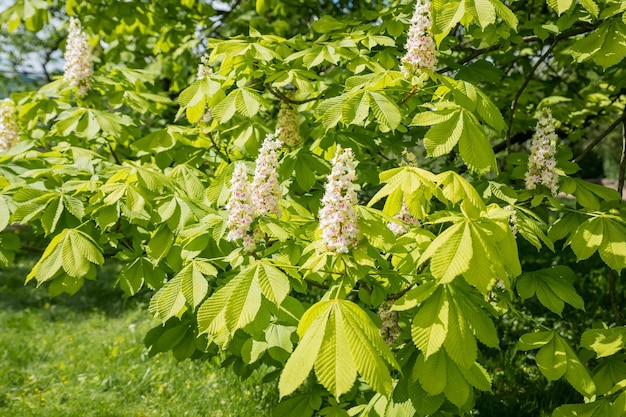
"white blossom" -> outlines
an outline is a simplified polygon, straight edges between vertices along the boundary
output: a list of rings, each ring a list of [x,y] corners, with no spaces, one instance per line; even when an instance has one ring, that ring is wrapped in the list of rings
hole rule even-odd
[[[18,140],[19,132],[16,116],[16,108],[14,102],[10,99],[4,99],[0,104],[0,151],[6,151]]]
[[[73,16],[70,20],[69,32],[66,45],[64,71],[64,79],[69,83],[72,88],[78,88],[78,96],[85,96],[90,86],[90,78],[93,73],[91,61],[91,56],[87,37],[82,28],[80,21]]]
[[[389,222],[388,227],[393,233],[397,235],[401,235],[407,233],[411,225],[419,225],[419,220],[412,215],[408,209],[405,202],[403,202],[401,210],[394,216],[394,218],[404,223],[400,224],[395,222]]]
[[[254,211],[254,207],[251,200],[250,189],[245,163],[238,161],[235,165],[231,180],[230,197],[226,207],[229,213],[227,224],[228,231],[227,241],[234,241],[239,239],[243,239],[247,236],[255,216]]]
[[[279,131],[266,136],[257,157],[254,177],[252,183],[252,202],[257,211],[260,215],[273,214],[279,215],[279,210],[278,201],[281,194],[278,179],[278,170],[279,166],[278,157],[278,151],[283,143],[277,138]]]
[[[351,149],[343,149],[338,145],[336,155],[332,161],[332,168],[325,187],[325,193],[322,199],[322,207],[319,212],[320,228],[322,232],[322,239],[328,250],[337,253],[346,253],[358,243],[358,235],[357,214],[354,207],[357,203],[357,196],[354,186],[354,182],[356,178],[354,157]]]
[[[405,45],[406,53],[402,59],[402,71],[406,78],[415,74],[421,69],[433,70],[437,64],[436,48],[432,33],[432,21],[430,11],[430,0],[417,0],[415,11],[411,21],[406,44]]]
[[[553,195],[557,194],[559,177],[556,171],[556,144],[558,137],[555,132],[554,124],[554,120],[550,111],[548,108],[543,108],[538,121],[532,140],[528,165],[528,170],[525,176],[525,185],[528,190],[534,190],[538,185],[542,185],[549,189]]]

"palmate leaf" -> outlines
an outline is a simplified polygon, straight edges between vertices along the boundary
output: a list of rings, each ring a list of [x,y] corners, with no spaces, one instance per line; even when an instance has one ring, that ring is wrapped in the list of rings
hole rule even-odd
[[[626,23],[615,20],[608,20],[601,24],[599,28],[590,34],[574,43],[571,48],[573,57],[579,62],[583,62],[590,59],[605,68],[618,64],[626,57]]]
[[[418,261],[419,266],[430,260],[430,272],[442,283],[450,282],[457,276],[462,275],[467,282],[486,295],[498,278],[503,280],[506,285],[509,278],[519,275],[521,271],[514,237],[508,228],[507,217],[497,217],[497,211],[503,212],[506,210],[490,207],[488,211],[478,218],[459,216],[440,219],[439,221],[454,221],[453,225],[440,234],[428,247]]]
[[[518,347],[523,350],[530,350],[539,348],[536,358],[537,365],[544,376],[549,380],[555,380],[563,377],[580,393],[587,399],[592,398],[596,393],[596,386],[588,370],[583,364],[579,357],[569,345],[566,340],[555,331],[551,330],[545,331],[538,331],[524,335],[520,339]]]
[[[262,261],[258,261],[239,273],[224,286],[203,302],[198,309],[198,326],[200,334],[207,333],[215,337],[226,331],[231,337],[235,331],[244,327],[252,322],[261,307],[262,296],[278,307],[288,294],[290,288],[288,278],[284,273],[273,266]]]
[[[381,182],[386,183],[372,198],[368,204],[368,208],[372,206],[382,198],[387,197],[383,211],[386,214],[392,216],[396,214],[402,206],[403,202],[412,206],[416,206],[422,211],[428,204],[435,188],[435,184],[436,176],[430,172],[416,167],[410,167],[401,167],[382,172],[379,176]],[[404,196],[411,195],[416,196],[408,202]],[[429,189],[431,192],[424,192]]]
[[[375,390],[386,395],[391,392],[392,382],[387,363],[399,369],[399,365],[381,337],[378,330],[365,311],[349,300],[331,300],[315,303],[303,316],[297,329],[301,341],[287,362],[280,378],[279,389],[281,398],[288,395],[301,386],[313,367],[320,382],[337,398],[351,389],[358,374]]]
[[[79,230],[73,229],[65,229],[53,238],[39,260],[28,275],[25,282],[27,282],[34,278],[38,281],[38,285],[53,278],[59,273],[64,273],[73,278],[79,279],[91,274],[93,268],[92,264],[101,265],[104,263],[104,258],[100,249],[96,244],[91,236]]]
[[[516,288],[522,300],[530,298],[536,294],[540,302],[549,309],[560,316],[562,312],[565,302],[580,310],[584,310],[584,301],[576,291],[573,286],[576,276],[574,272],[569,267],[563,266],[552,266],[552,267],[531,272],[524,273],[516,282]]]
[[[149,310],[154,317],[159,318],[162,322],[166,322],[170,318],[179,315],[187,305],[193,309],[197,307],[207,294],[208,290],[208,282],[205,276],[217,276],[217,270],[210,264],[200,259],[194,259],[182,269],[155,294],[150,301]]]
[[[591,218],[579,225],[575,232],[569,238],[567,244],[569,244],[579,260],[587,259],[597,251],[598,251],[602,260],[611,268],[619,272],[626,267],[626,226],[621,222],[609,216],[599,216]]]

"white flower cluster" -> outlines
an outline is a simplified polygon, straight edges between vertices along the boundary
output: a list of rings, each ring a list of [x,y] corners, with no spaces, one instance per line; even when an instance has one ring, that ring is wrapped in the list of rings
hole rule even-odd
[[[256,165],[254,177],[251,183],[249,182],[246,167],[243,162],[238,162],[235,166],[231,180],[230,195],[226,208],[229,213],[227,224],[228,231],[227,241],[243,240],[243,246],[246,251],[251,252],[256,248],[256,243],[259,239],[257,230],[252,231],[251,226],[255,218],[262,215],[272,214],[279,215],[278,200],[280,196],[280,187],[278,181],[278,169],[279,165],[277,152],[282,144],[277,138],[277,133],[266,136],[256,160]]]
[[[78,95],[82,97],[86,95],[90,85],[90,78],[93,73],[91,61],[91,56],[87,37],[82,28],[80,21],[76,18],[72,17],[70,20],[69,30],[64,57],[65,61],[64,68],[64,79],[69,83],[72,88],[78,88]]]
[[[252,203],[249,183],[245,163],[239,162],[235,164],[231,182],[230,193],[230,198],[226,206],[229,213],[227,224],[228,231],[227,241],[233,241],[245,238],[254,218],[254,207]]]
[[[401,224],[394,222],[388,222],[388,228],[396,235],[401,235],[407,233],[411,225],[419,225],[419,220],[412,215],[408,209],[405,202],[403,202],[401,210],[393,217],[405,224]]]
[[[336,155],[332,161],[332,169],[325,187],[325,193],[322,199],[322,207],[319,212],[320,228],[322,232],[322,239],[328,250],[337,253],[346,253],[357,244],[358,240],[357,214],[354,207],[357,203],[357,195],[353,184],[356,178],[354,156],[351,149],[343,149],[338,145]]]
[[[415,74],[421,69],[433,70],[437,63],[436,48],[432,33],[432,21],[430,11],[430,0],[417,0],[415,11],[411,21],[411,25],[409,29],[407,41],[405,46],[406,52],[405,56],[401,59],[402,67],[402,71],[405,77],[409,77]]]
[[[256,209],[260,215],[274,214],[279,215],[279,211],[278,200],[281,194],[278,179],[278,169],[279,165],[278,158],[278,151],[283,144],[277,137],[279,132],[267,135],[263,143],[256,161],[256,165],[254,177],[252,183],[252,201]]]
[[[209,59],[208,55],[202,55],[201,62],[198,67],[197,80],[207,79],[212,73],[212,70],[209,64]],[[200,120],[204,123],[209,123],[213,117],[212,113],[212,109],[207,105],[204,113]]]
[[[16,108],[14,102],[10,99],[4,99],[0,104],[0,151],[7,151],[18,139],[19,131],[16,116]]]
[[[299,132],[298,111],[290,104],[282,101],[277,120],[277,128],[280,129],[280,137],[286,146],[291,148],[298,147],[302,142]]]
[[[553,195],[557,195],[559,177],[556,171],[556,144],[558,137],[555,132],[554,121],[551,112],[548,108],[543,108],[537,124],[535,133],[532,140],[528,165],[528,170],[525,176],[525,185],[528,190],[534,190],[538,185],[542,185],[549,189]]]

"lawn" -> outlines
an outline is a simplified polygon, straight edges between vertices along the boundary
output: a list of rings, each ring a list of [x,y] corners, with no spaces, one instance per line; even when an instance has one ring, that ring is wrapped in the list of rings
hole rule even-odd
[[[95,282],[87,282],[84,289],[75,296],[49,297],[45,289],[22,284],[33,258],[21,258],[15,267],[0,269],[0,416],[15,417],[65,417],[224,416],[265,416],[276,398],[271,385],[262,385],[260,374],[245,381],[240,380],[233,372],[204,361],[186,361],[179,363],[169,353],[149,356],[143,342],[146,332],[157,323],[148,316],[145,299],[127,300],[113,288],[113,271],[105,270]]]

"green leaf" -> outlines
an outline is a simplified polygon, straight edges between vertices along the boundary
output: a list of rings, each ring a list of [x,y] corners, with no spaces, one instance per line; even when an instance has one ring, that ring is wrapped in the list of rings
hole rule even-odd
[[[596,393],[596,386],[588,370],[573,350],[561,336],[555,334],[555,339],[558,339],[564,347],[567,357],[567,370],[565,374],[566,380],[581,394],[587,399],[590,399],[594,397]]]
[[[584,311],[584,301],[573,287],[573,283],[576,279],[576,274],[569,267],[563,266],[552,266],[552,267],[531,272],[525,273],[519,277],[516,283],[517,290],[523,300],[527,299],[536,294],[541,303],[556,314],[561,315],[564,304],[566,302],[576,308]]]
[[[444,196],[451,202],[455,204],[462,200],[464,204],[467,212],[467,207],[473,207],[475,212],[479,212],[486,209],[485,204],[475,188],[464,178],[459,174],[453,171],[446,171],[437,175],[437,184],[443,188],[441,188]]]
[[[369,115],[370,104],[369,106],[368,96],[363,90],[359,90],[347,96],[349,97],[343,102],[342,109],[342,115],[341,120],[344,124],[348,125],[352,124],[361,125]]]
[[[227,122],[232,119],[232,118],[238,109],[236,104],[238,97],[240,101],[244,99],[243,98],[239,89],[237,89],[230,92],[229,94],[213,107],[212,112],[215,119],[223,123]]]
[[[146,248],[146,251],[150,258],[154,260],[157,263],[167,255],[174,241],[174,236],[167,225],[163,223],[152,233]]]
[[[464,125],[464,118],[462,115],[462,111],[458,110],[450,118],[430,128],[427,132],[424,138],[424,145],[429,156],[434,157],[445,155],[451,152],[454,146],[457,144],[463,133]]]
[[[434,0],[432,9],[433,13],[433,30],[435,34],[435,38],[438,44],[449,32],[453,28],[459,23],[466,13],[465,6],[465,0]]]
[[[482,391],[491,392],[491,386],[492,380],[488,372],[477,362],[476,362],[467,369],[463,369],[463,375],[469,384]]]
[[[459,152],[466,164],[471,170],[481,174],[486,174],[493,170],[496,174],[498,171],[494,152],[482,127],[469,113],[463,112],[462,134],[459,139]]]
[[[449,360],[447,368],[447,384],[444,393],[447,399],[461,409],[466,404],[470,397],[471,393],[471,388],[462,373],[454,362],[450,361]]]
[[[186,304],[195,309],[202,301],[208,292],[208,282],[205,275],[217,275],[217,270],[200,259],[195,259],[182,269],[155,294],[150,301],[149,310],[152,315],[164,322],[172,317],[177,316],[184,310]]]
[[[564,12],[570,9],[574,1],[572,0],[547,0],[548,5],[553,9],[560,15]]]
[[[454,298],[452,298],[450,304],[448,316],[448,324],[446,338],[444,342],[444,348],[452,360],[461,368],[465,369],[471,367],[477,358],[477,346],[476,341],[469,328],[467,320],[462,311],[457,308]]]
[[[250,118],[258,113],[260,106],[261,99],[258,93],[246,88],[236,90],[235,103],[236,108],[239,113],[246,118]]]
[[[72,278],[82,278],[92,273],[92,264],[102,265],[105,261],[101,251],[90,236],[80,230],[72,229],[65,229],[53,238],[40,259],[35,265],[29,274],[26,279],[27,282],[33,278],[40,284],[56,276],[58,272],[62,271]]]
[[[281,399],[290,394],[298,388],[305,380],[308,376],[314,365],[318,354],[323,343],[331,310],[324,302],[318,302],[306,311],[302,318],[298,327],[298,333],[301,338],[298,345],[286,363],[281,375],[278,386]]]
[[[413,372],[413,377],[417,379],[426,392],[430,395],[434,396],[443,392],[447,384],[447,358],[445,353],[443,350],[439,350],[427,359],[426,360],[424,355],[420,354],[414,365]],[[433,377],[435,375],[438,377]]]
[[[496,11],[494,6],[490,0],[475,0],[465,3],[468,10],[474,17],[478,22],[483,29],[490,24],[494,23],[496,19]]]
[[[585,404],[569,404],[560,406],[553,411],[552,417],[597,417],[606,416],[606,413],[596,414],[596,413],[605,403],[601,401],[596,401],[591,403]]]
[[[581,345],[596,352],[598,358],[600,358],[613,355],[624,348],[626,341],[626,329],[623,327],[615,327],[617,328],[601,329],[591,329],[584,332],[581,338]]]
[[[597,18],[599,13],[599,8],[595,1],[593,0],[579,0],[579,2],[593,17]]]
[[[495,8],[496,14],[506,22],[511,29],[517,30],[517,25],[518,27],[519,22],[515,14],[506,6],[499,0],[489,0]]]
[[[402,118],[400,110],[397,105],[384,95],[378,92],[368,91],[368,100],[373,113],[379,124],[391,130],[395,130],[400,123]]]
[[[536,355],[536,361],[539,368],[542,373],[550,382],[561,378],[566,373],[568,364],[564,345],[559,337],[553,337],[549,342],[540,349]]]
[[[284,300],[289,290],[288,277],[275,267],[262,261],[258,261],[242,271],[200,305],[198,312],[198,324],[200,333],[207,333],[214,336],[218,336],[226,330],[231,337],[235,331],[244,327],[252,322],[261,307],[262,295],[277,306]]]
[[[373,389],[386,395],[391,392],[392,381],[385,361],[397,368],[400,367],[382,339],[377,328],[366,313],[354,303],[344,300],[332,300],[317,302],[304,314],[298,327],[298,334],[302,337],[301,341],[286,363],[279,382],[280,397],[288,395],[301,385],[313,366],[319,381],[337,398],[352,388],[358,372]]]
[[[583,38],[578,40],[571,46],[572,55],[579,63],[590,59],[605,68],[615,65],[621,62],[626,55],[626,25],[622,21],[610,20],[602,23],[595,31]]]
[[[448,295],[444,288],[439,287],[427,300],[423,302],[413,320],[411,331],[413,341],[418,348],[424,353],[426,359],[441,349],[445,340],[448,330],[448,319],[450,303],[448,299]]]
[[[610,267],[618,272],[626,267],[626,227],[620,222],[606,216],[592,218],[579,225],[575,232],[573,233],[568,242],[579,260],[587,259],[598,250],[603,261]]]
[[[432,274],[443,283],[451,282],[454,278],[468,271],[470,267],[471,260],[474,255],[473,250],[471,231],[470,226],[468,222],[461,222],[450,227],[440,234],[429,246],[423,254],[418,263],[423,264],[426,260],[431,259],[430,265]]]
[[[519,349],[524,350],[532,350],[540,348],[546,345],[553,339],[554,335],[553,331],[533,331],[535,332],[524,334],[526,335],[521,336],[517,345]]]

